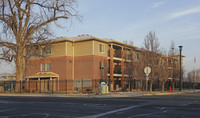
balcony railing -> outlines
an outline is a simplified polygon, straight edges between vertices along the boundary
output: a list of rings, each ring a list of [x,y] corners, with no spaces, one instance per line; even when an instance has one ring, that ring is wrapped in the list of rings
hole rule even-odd
[[[120,58],[121,58],[121,50],[114,50],[114,52],[113,57]],[[110,51],[108,51],[108,57],[110,57]]]
[[[114,74],[122,74],[121,69],[114,69]]]

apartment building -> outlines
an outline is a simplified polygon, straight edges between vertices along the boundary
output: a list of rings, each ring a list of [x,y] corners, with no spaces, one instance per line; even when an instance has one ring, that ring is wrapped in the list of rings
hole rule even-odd
[[[48,80],[74,80],[74,81],[83,79],[88,80],[99,80],[106,81],[110,86],[110,91],[117,89],[121,87],[125,87],[127,83],[126,82],[127,78],[131,76],[130,70],[134,59],[137,54],[135,46],[109,39],[103,39],[95,37],[88,35],[78,35],[80,36],[69,38],[58,38],[51,41],[49,46],[47,47],[46,51],[39,49],[36,52],[46,56],[42,57],[34,56],[27,61],[26,78],[28,80],[39,80],[43,81]]]

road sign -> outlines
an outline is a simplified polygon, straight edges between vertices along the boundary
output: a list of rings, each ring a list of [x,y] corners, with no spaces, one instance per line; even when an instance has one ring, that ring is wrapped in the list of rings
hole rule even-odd
[[[106,85],[106,83],[105,82],[101,82],[101,85]]]
[[[151,72],[151,68],[149,67],[145,67],[144,70],[145,74],[150,74]]]

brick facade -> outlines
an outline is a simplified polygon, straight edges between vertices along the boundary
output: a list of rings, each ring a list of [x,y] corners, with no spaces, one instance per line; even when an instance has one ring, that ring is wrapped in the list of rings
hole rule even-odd
[[[53,72],[59,75],[59,80],[72,80],[73,68],[73,58],[69,56],[65,56],[63,57],[53,57],[49,58],[35,59],[29,60],[27,64],[26,75],[27,76],[33,75],[37,73],[37,72],[41,72],[41,64],[46,63],[51,63],[51,72]],[[101,79],[102,77],[105,78],[105,72],[107,75],[107,67],[104,68],[106,69],[100,70],[99,65],[100,62],[104,62],[106,66],[108,62],[108,61],[106,57],[93,55],[90,55],[86,56],[78,56],[74,58],[74,79]],[[101,72],[102,71],[104,72]]]

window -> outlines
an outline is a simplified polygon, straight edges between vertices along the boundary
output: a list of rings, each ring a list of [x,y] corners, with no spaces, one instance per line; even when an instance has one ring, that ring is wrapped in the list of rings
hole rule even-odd
[[[41,64],[41,71],[45,71],[45,64]]]
[[[140,59],[140,55],[141,54],[137,53],[137,59]]]
[[[52,54],[51,53],[51,46],[50,45],[45,47],[42,49],[42,54],[43,56],[48,55]]]
[[[73,80],[73,87],[78,88],[88,87],[92,87],[92,80],[90,79],[75,79],[77,80]]]
[[[99,65],[100,69],[104,69],[104,62],[100,62]]]
[[[105,52],[105,45],[103,44],[99,44],[99,52]]]
[[[51,65],[52,64],[48,63],[46,65],[46,71],[51,71]]]
[[[51,46],[50,45],[46,47],[46,54],[51,54]]]

